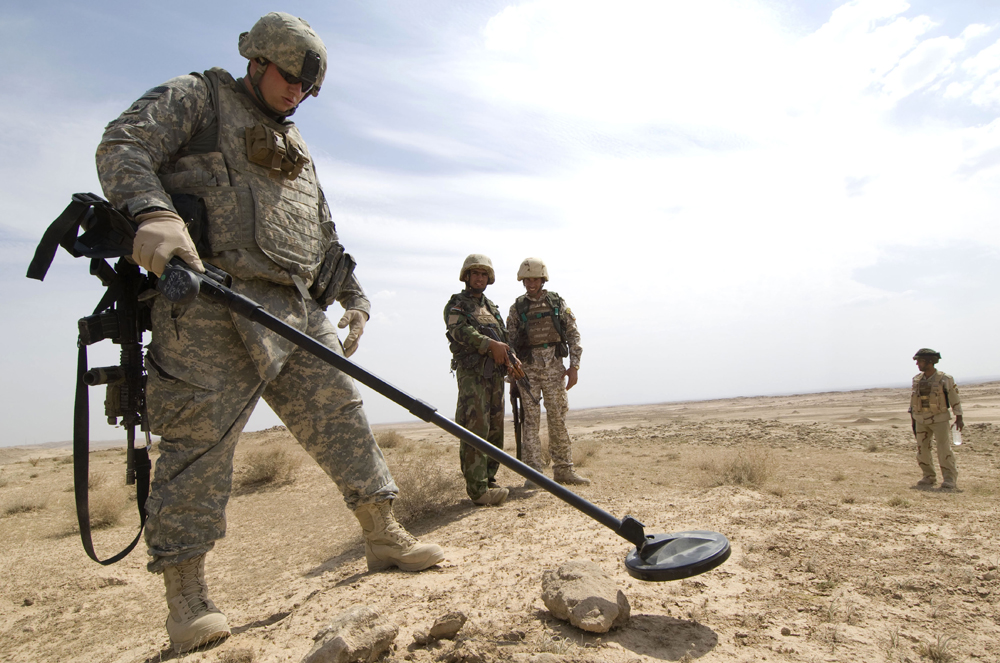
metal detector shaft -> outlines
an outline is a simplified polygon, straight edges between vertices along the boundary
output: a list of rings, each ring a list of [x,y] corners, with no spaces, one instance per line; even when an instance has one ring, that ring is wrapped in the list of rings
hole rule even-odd
[[[313,338],[265,311],[259,304],[231,290],[212,278],[200,275],[179,264],[176,257],[167,268],[158,283],[158,290],[172,302],[186,303],[194,300],[199,293],[214,301],[225,305],[234,313],[259,324],[288,340],[406,409],[417,417],[448,432],[609,528],[641,550],[647,541],[643,524],[628,516],[621,520],[501,450],[475,434],[439,414],[433,406],[411,396],[337,353]]]

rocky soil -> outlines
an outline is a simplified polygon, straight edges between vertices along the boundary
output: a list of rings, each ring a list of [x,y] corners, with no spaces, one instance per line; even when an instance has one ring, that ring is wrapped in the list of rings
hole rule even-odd
[[[461,490],[456,440],[421,422],[377,428],[398,433],[386,446],[386,456],[405,493],[398,504],[400,515],[415,535],[446,547],[447,561],[424,573],[367,573],[358,527],[331,482],[282,429],[246,434],[237,455],[238,477],[265,451],[279,450],[299,465],[288,482],[239,490],[228,508],[229,534],[208,557],[208,577],[214,600],[228,615],[234,636],[216,646],[178,657],[169,650],[161,578],[147,573],[142,549],[106,568],[89,560],[79,544],[72,503],[72,468],[66,447],[0,448],[0,661],[149,662],[178,659],[227,662],[302,661],[325,626],[354,606],[372,608],[399,633],[381,660],[466,662],[523,661],[735,661],[1000,661],[1000,515],[997,502],[1000,453],[1000,384],[962,386],[968,425],[958,452],[959,491],[917,488],[918,473],[904,390],[886,389],[572,411],[570,424],[580,471],[595,481],[576,492],[617,517],[636,516],[653,533],[709,528],[729,536],[733,552],[727,563],[703,575],[676,582],[648,583],[628,577],[622,561],[631,546],[606,528],[543,491],[524,491],[520,477],[502,468],[501,484],[515,487],[508,502],[497,508],[475,508]],[[631,604],[629,623],[603,634],[587,633],[553,617],[541,600],[542,573],[570,560],[594,561],[610,574]],[[92,452],[92,500],[98,505],[126,502],[123,450],[111,448]],[[136,514],[130,509],[116,526],[94,532],[99,555],[110,556],[134,537]],[[438,618],[459,610],[469,618],[454,640],[415,642]]]

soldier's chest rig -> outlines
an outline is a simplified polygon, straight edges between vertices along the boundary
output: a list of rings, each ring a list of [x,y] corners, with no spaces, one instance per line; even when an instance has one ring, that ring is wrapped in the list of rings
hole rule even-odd
[[[479,332],[489,336],[486,332],[487,328],[493,331],[497,339],[505,340],[506,332],[500,312],[484,295],[480,303],[467,296],[455,295],[449,303],[449,313],[459,316]],[[481,355],[476,348],[471,347],[464,343],[459,342],[453,337],[450,328],[446,335],[449,341],[449,348],[453,355],[451,366],[453,371],[460,367],[471,369],[477,367],[484,369],[487,363],[491,363],[492,359],[488,355]]]
[[[946,377],[939,371],[929,377],[919,376],[914,378],[911,399],[911,408],[913,413],[936,415],[946,412],[950,406],[944,383]]]
[[[531,349],[540,348],[555,347],[556,356],[560,358],[568,356],[568,346],[566,342],[561,318],[560,299],[557,293],[548,292],[538,300],[533,300],[526,296],[520,297],[514,306],[519,319],[518,336],[514,341],[516,352],[523,362],[532,362]]]
[[[321,200],[313,165],[304,142],[295,126],[274,121],[259,111],[247,95],[237,89],[238,82],[224,70],[215,68],[200,75],[208,84],[217,116],[205,135],[196,135],[180,155],[162,168],[158,175],[167,193],[171,194],[179,213],[189,222],[204,218],[206,228],[192,228],[192,235],[200,236],[199,251],[210,257],[228,250],[258,248],[278,265],[292,274],[315,273],[324,257],[324,233],[318,212]],[[191,204],[198,209],[184,209]]]

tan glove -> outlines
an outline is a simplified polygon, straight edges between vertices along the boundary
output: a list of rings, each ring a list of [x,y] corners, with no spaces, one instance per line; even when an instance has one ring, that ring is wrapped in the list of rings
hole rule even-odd
[[[348,335],[344,341],[344,352],[346,357],[350,357],[357,350],[359,338],[362,336],[368,317],[363,311],[356,309],[347,309],[337,325],[342,329],[349,326],[350,330]]]
[[[193,269],[204,274],[205,269],[183,220],[174,212],[167,210],[156,210],[137,215],[136,220],[140,223],[134,239],[132,259],[143,268],[158,275],[162,275],[164,269],[169,260],[175,255],[179,257]]]

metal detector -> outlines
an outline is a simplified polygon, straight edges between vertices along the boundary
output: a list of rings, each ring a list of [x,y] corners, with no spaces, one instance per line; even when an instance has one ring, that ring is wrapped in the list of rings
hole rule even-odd
[[[179,258],[173,258],[158,282],[157,288],[171,303],[190,303],[200,294],[227,307],[235,314],[257,323],[290,341],[401,406],[425,422],[431,423],[451,434],[602,524],[636,546],[625,558],[625,566],[630,576],[647,581],[664,581],[681,579],[706,572],[722,564],[731,554],[729,542],[723,534],[709,531],[689,531],[670,534],[645,535],[643,524],[629,516],[620,520],[454,422],[438,414],[434,407],[409,395],[381,379],[314,339],[267,312],[257,303],[228,289],[232,281],[227,274],[208,265],[205,276],[192,271]]]

